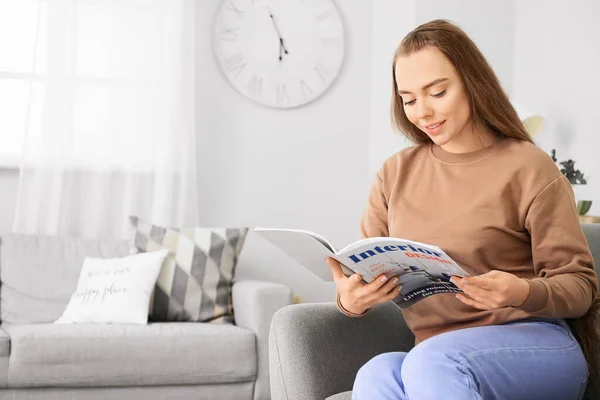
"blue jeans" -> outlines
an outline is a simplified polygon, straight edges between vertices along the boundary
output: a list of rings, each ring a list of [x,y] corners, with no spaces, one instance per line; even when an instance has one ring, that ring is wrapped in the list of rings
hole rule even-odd
[[[488,400],[533,400],[537,399],[552,400],[578,400],[583,396],[588,376],[587,364],[580,347],[564,320],[548,321],[525,320],[500,325],[469,328],[444,333],[421,342],[409,352],[395,352],[378,355],[366,363],[358,372],[353,389],[352,400],[428,400],[432,399],[457,400],[483,399]]]

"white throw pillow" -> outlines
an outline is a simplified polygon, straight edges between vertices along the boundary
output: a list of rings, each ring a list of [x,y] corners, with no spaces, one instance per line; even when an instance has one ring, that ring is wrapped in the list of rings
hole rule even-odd
[[[76,289],[62,315],[55,323],[126,324],[147,324],[148,319],[150,299],[164,260],[168,253],[168,249],[154,252],[143,253],[120,258],[102,259],[89,257],[85,258]]]

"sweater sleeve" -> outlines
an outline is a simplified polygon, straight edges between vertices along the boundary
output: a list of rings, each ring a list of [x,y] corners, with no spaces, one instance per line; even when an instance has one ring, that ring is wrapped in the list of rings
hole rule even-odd
[[[361,235],[364,238],[381,236],[382,237],[389,237],[388,222],[388,202],[384,193],[383,180],[381,176],[382,171],[379,171],[371,187],[366,208],[363,213],[362,218],[360,223]]]
[[[593,259],[578,219],[578,214],[572,189],[568,180],[561,175],[548,184],[535,198],[529,208],[524,225],[531,236],[533,266],[536,277],[527,281],[531,288],[529,297],[520,308],[534,316],[550,318],[577,318],[586,313],[598,293],[598,279],[593,267]]]

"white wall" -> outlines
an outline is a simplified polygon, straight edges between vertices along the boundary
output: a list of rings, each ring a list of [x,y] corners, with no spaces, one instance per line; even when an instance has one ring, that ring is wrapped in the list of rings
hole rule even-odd
[[[368,146],[371,76],[370,56],[372,43],[371,24],[372,4],[368,1],[350,1],[336,2],[346,28],[346,56],[340,75],[326,94],[315,102],[295,110],[274,110],[257,105],[237,93],[223,78],[213,57],[211,45],[212,18],[220,0],[198,1],[197,23],[198,83],[198,102],[197,109],[200,198],[201,222],[206,225],[232,226],[237,225],[301,228],[317,231],[341,247],[358,238],[360,216],[367,194]],[[335,292],[333,284],[324,284],[259,237],[251,234],[245,247],[237,276],[263,278],[288,284],[307,301],[331,301]]]
[[[395,152],[410,144],[405,138],[392,129],[390,117],[390,102],[392,90],[392,68],[393,56],[396,48],[404,36],[416,26],[416,1],[378,0],[373,3],[372,26],[373,34],[371,56],[372,61],[371,80],[372,84],[371,91],[371,116],[369,138],[369,181],[373,179],[385,159]]]
[[[557,158],[561,161],[571,158],[575,160],[577,169],[590,176],[589,183],[594,202],[589,215],[600,215],[600,136],[598,126],[600,82],[597,77],[600,65],[600,48],[598,44],[600,29],[598,22],[600,15],[600,2],[593,0],[574,0],[567,2],[559,0],[531,0],[516,2],[515,50],[513,72],[513,90],[515,99],[546,118],[549,126],[540,135],[538,142],[541,147],[548,152],[553,148],[557,148]]]

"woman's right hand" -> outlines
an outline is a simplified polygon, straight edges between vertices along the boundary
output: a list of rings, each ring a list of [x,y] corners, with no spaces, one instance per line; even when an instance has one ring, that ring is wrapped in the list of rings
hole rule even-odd
[[[398,285],[398,279],[396,276],[389,280],[383,273],[370,283],[363,283],[362,278],[359,274],[355,274],[347,278],[343,273],[339,262],[331,257],[327,257],[326,262],[332,269],[333,275],[337,290],[340,295],[340,301],[344,309],[356,314],[361,314],[377,304],[392,300],[400,294],[401,286]]]

